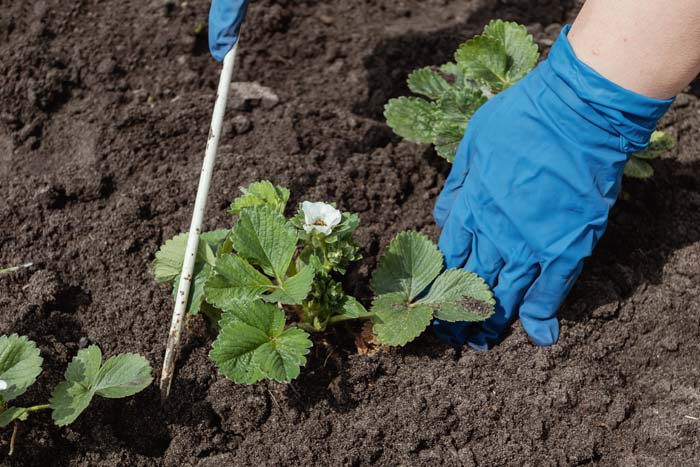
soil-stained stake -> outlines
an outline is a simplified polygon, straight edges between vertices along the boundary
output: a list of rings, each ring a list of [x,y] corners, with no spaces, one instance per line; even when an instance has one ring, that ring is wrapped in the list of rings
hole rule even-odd
[[[225,56],[219,82],[207,144],[191,224],[177,293],[175,299],[175,304],[164,359],[160,383],[161,396],[163,400],[168,397],[172,381],[176,359],[178,354],[186,309],[199,241],[200,232],[219,142],[226,105],[238,45],[238,41],[229,53]]]

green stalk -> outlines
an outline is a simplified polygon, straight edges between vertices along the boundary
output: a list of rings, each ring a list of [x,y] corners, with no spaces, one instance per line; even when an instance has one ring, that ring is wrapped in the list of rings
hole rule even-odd
[[[376,316],[376,313],[370,312],[360,316],[354,317],[349,316],[345,315],[337,315],[332,317],[328,320],[328,324],[335,324],[341,322],[352,320],[361,319],[370,319]]]
[[[50,404],[40,404],[42,405],[37,405],[30,407],[25,410],[28,412],[33,412],[50,409]]]

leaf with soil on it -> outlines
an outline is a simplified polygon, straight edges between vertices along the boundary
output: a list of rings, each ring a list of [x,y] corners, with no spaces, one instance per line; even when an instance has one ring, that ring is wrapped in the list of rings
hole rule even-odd
[[[406,232],[398,235],[390,245],[386,255],[380,259],[379,265],[372,278],[372,287],[378,295],[373,302],[371,311],[376,315],[374,329],[378,341],[383,344],[394,345],[404,345],[419,336],[427,327],[433,318],[452,322],[463,321],[483,321],[493,314],[495,303],[492,292],[484,281],[471,271],[452,269],[439,273],[443,266],[443,257],[437,248],[426,236],[413,232]],[[418,296],[429,287],[427,293],[417,300]]]

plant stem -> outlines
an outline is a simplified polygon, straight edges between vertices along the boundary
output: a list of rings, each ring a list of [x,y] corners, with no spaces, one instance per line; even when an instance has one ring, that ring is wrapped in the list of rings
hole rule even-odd
[[[328,324],[335,324],[341,322],[352,320],[361,319],[370,319],[376,316],[376,313],[371,312],[355,317],[344,315],[337,315],[332,317],[328,320]]]
[[[13,455],[16,438],[18,430],[18,424],[19,423],[15,422],[13,428],[12,436],[11,436],[8,455],[11,456]]]
[[[33,266],[33,263],[29,262],[30,263],[26,263],[2,269],[0,269],[0,274],[8,273],[17,271],[21,269],[28,268]]]
[[[40,404],[42,405],[37,405],[30,407],[25,410],[28,412],[32,412],[50,409],[50,404]]]
[[[11,456],[13,455],[19,424],[16,420],[14,423],[12,435],[10,441],[9,452],[7,453]],[[50,409],[50,404],[40,404],[42,405],[37,405],[27,408],[25,412],[29,413],[44,410]]]

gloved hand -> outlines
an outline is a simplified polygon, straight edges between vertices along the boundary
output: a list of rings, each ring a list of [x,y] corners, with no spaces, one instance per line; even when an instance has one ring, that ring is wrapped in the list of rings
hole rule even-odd
[[[457,153],[455,162],[435,207],[435,220],[442,229],[439,245],[449,268],[463,267],[483,277],[493,289],[497,302],[495,314],[482,324],[435,322],[434,331],[443,340],[454,345],[468,343],[474,348],[485,350],[502,339],[510,324],[518,317],[531,340],[537,345],[548,346],[557,342],[560,328],[555,314],[580,273],[584,258],[588,257],[605,230],[609,211],[618,196],[623,171],[629,153],[645,149],[658,120],[673,101],[648,98],[619,87],[577,59],[567,39],[568,25],[551,49],[549,58],[517,84],[489,100],[472,118]]]
[[[208,33],[210,53],[217,61],[222,61],[227,53],[231,50],[238,39],[240,28],[244,20],[248,4],[248,0],[212,0],[209,16]]]

